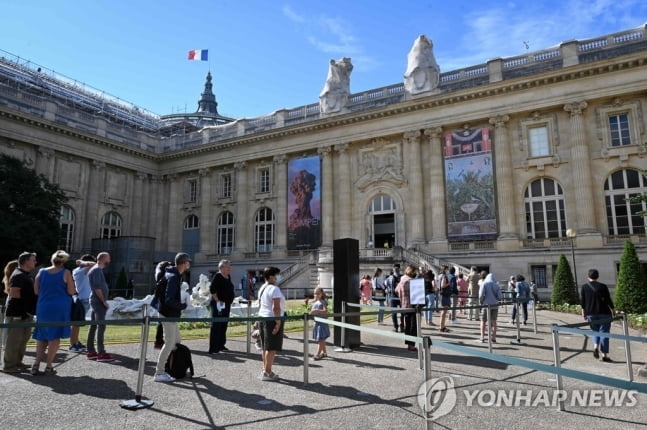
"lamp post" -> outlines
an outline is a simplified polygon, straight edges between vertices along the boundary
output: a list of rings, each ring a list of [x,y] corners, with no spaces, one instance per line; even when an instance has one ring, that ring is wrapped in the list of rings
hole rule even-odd
[[[575,258],[574,241],[577,235],[576,230],[574,229],[567,229],[566,234],[566,236],[570,239],[571,243],[573,271],[575,285],[576,290],[578,286],[577,281],[577,274]]]

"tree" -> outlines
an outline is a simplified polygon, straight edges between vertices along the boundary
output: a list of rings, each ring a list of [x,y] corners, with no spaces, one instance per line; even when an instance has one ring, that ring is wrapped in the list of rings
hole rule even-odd
[[[127,291],[128,287],[128,283],[126,271],[124,267],[122,266],[117,279],[115,291],[115,296],[118,296],[122,294],[125,298]]]
[[[577,287],[574,281],[569,262],[563,254],[561,254],[555,274],[551,296],[551,303],[553,306],[566,304],[575,305],[580,303],[579,295]]]
[[[58,185],[50,183],[44,175],[39,175],[33,170],[25,166],[21,160],[4,154],[0,154],[0,218],[0,244],[0,261],[3,266],[9,261],[16,258],[23,251],[37,252],[39,263],[48,262],[51,254],[56,250],[60,234],[60,213],[61,207],[67,199]]]
[[[647,312],[647,279],[637,255],[634,245],[629,241],[625,241],[624,249],[620,261],[620,265],[618,277],[615,289],[614,302],[616,309],[629,313],[643,313]]]

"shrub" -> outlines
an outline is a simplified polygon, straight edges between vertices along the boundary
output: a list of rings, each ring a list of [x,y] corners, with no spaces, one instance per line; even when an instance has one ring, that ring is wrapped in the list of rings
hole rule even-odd
[[[575,305],[580,303],[578,291],[576,287],[569,263],[565,256],[561,254],[556,271],[551,296],[551,303],[553,306],[566,304]]]
[[[647,279],[639,260],[634,245],[629,241],[625,241],[624,249],[620,261],[620,265],[617,283],[615,288],[614,303],[616,309],[628,313],[642,314],[647,312]]]

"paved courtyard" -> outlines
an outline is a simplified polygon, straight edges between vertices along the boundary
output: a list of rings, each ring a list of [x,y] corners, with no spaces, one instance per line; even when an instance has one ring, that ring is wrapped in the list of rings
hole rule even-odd
[[[303,333],[289,333],[274,369],[281,377],[280,383],[259,381],[260,355],[254,348],[248,355],[244,338],[229,339],[228,346],[232,351],[213,356],[206,354],[208,340],[186,341],[193,352],[196,377],[170,383],[155,383],[152,378],[158,351],[148,348],[143,397],[155,401],[152,408],[133,411],[121,409],[120,402],[135,397],[139,344],[111,345],[109,351],[119,358],[114,363],[96,363],[62,349],[58,355],[55,376],[8,375],[0,373],[0,400],[3,406],[0,421],[5,429],[154,429],[171,428],[194,429],[218,428],[309,429],[418,429],[426,427],[416,395],[424,377],[415,353],[408,352],[400,341],[372,334],[362,334],[362,346],[351,353],[338,353],[329,345],[329,359],[310,361],[308,385],[303,384]],[[457,353],[432,346],[432,378],[446,377],[453,382],[456,396],[455,408],[432,423],[434,428],[460,429],[471,428],[539,429],[570,428],[647,428],[647,395],[624,392],[583,381],[565,378],[566,411],[561,412],[544,397],[554,395],[555,375]],[[538,334],[533,333],[531,324],[522,328],[522,345],[512,344],[517,335],[504,312],[500,317],[501,328],[493,352],[550,364],[554,361],[549,325],[581,322],[580,316],[544,311],[538,311]],[[579,336],[561,335],[561,354],[564,367],[617,378],[627,378],[623,344],[618,340],[611,339],[612,364],[595,361],[590,351],[590,342]],[[487,344],[478,343],[478,322],[459,317],[459,323],[450,326],[451,333],[440,336],[439,331],[424,327],[423,334],[487,351]],[[596,400],[588,406],[570,405],[574,394],[604,397],[616,395],[616,406],[597,406]],[[647,357],[645,344],[631,343],[635,374]],[[391,333],[391,326],[369,325]],[[34,351],[29,349],[26,363],[31,364]],[[613,333],[621,333],[620,323],[614,323]],[[635,376],[636,382],[647,384],[647,378]],[[499,395],[518,396],[508,402]]]

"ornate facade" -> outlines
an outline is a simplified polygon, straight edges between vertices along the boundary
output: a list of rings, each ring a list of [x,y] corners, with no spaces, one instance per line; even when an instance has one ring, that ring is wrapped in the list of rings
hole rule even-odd
[[[510,274],[525,273],[540,286],[549,286],[560,254],[570,256],[573,245],[580,283],[589,267],[598,267],[603,281],[614,285],[623,240],[633,240],[643,261],[647,261],[646,218],[635,214],[646,205],[626,202],[626,196],[647,192],[647,179],[640,172],[646,168],[647,32],[643,27],[590,40],[565,42],[558,47],[440,74],[438,85],[412,93],[401,84],[350,95],[340,112],[322,113],[318,103],[170,137],[155,134],[155,126],[135,128],[66,104],[4,75],[0,83],[0,151],[18,157],[62,187],[70,199],[62,211],[63,235],[61,245],[76,255],[93,249],[92,239],[131,236],[154,237],[157,259],[182,249],[193,254],[196,268],[212,268],[221,257],[233,260],[239,273],[274,261],[303,282],[328,284],[331,275],[330,256],[333,239],[350,237],[360,240],[364,266],[387,265],[394,261],[452,262],[461,265],[487,267],[503,280]],[[320,246],[313,250],[288,250],[289,188],[288,180],[290,161],[307,157],[320,157]],[[152,273],[152,261],[138,265],[142,272]],[[565,235],[568,228],[577,232],[575,239]]]

